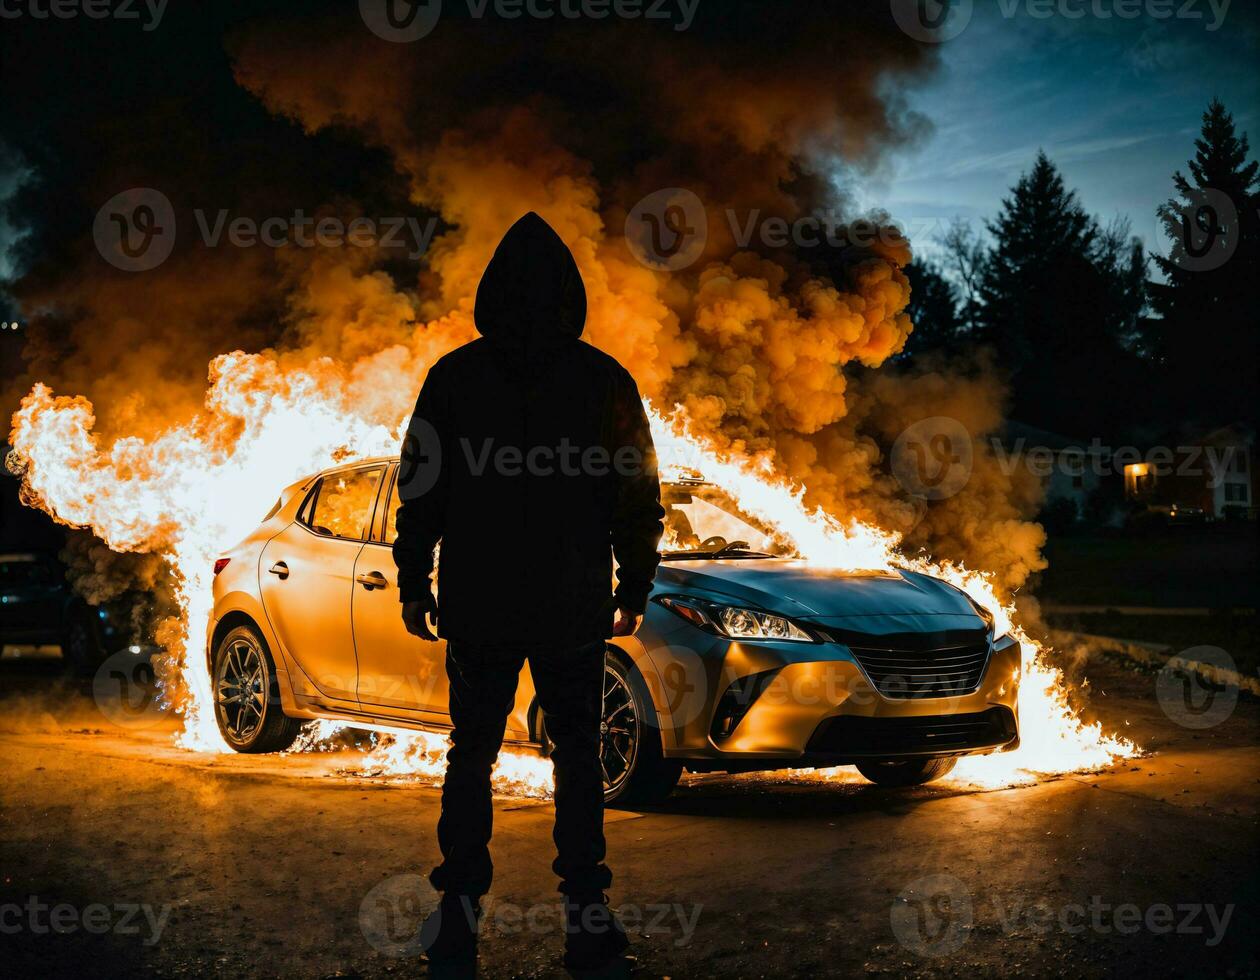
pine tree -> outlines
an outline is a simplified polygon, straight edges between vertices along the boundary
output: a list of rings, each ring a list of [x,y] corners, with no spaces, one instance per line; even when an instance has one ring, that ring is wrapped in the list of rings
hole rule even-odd
[[[1019,420],[1069,434],[1098,435],[1102,426],[1122,421],[1114,409],[1112,366],[1131,368],[1124,340],[1133,331],[1145,298],[1135,294],[1131,268],[1141,255],[1117,246],[1116,233],[1104,229],[1085,211],[1044,152],[1039,153],[1030,172],[1021,176],[988,228],[992,241],[978,287],[980,336],[998,352],[998,362],[1012,372],[1013,415]]]
[[[963,326],[959,317],[957,291],[931,260],[916,259],[904,268],[911,286],[911,297],[907,309],[914,327],[902,356],[904,358],[917,358],[929,353],[938,352],[949,354],[956,353],[964,339]]]
[[[1201,135],[1195,141],[1195,157],[1188,162],[1189,177],[1179,170],[1172,175],[1176,196],[1165,203],[1158,212],[1170,244],[1168,254],[1155,260],[1166,281],[1150,284],[1153,307],[1163,318],[1154,322],[1155,345],[1166,372],[1168,390],[1181,415],[1205,423],[1256,422],[1257,364],[1256,286],[1260,268],[1260,238],[1257,217],[1260,164],[1249,158],[1248,136],[1236,132],[1233,118],[1219,100],[1213,100],[1204,114]]]

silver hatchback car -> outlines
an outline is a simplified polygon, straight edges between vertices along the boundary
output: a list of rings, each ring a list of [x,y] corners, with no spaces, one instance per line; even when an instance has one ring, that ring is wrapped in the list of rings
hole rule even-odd
[[[607,802],[649,802],[669,795],[683,771],[742,771],[852,764],[877,784],[908,786],[948,773],[958,756],[1012,749],[1018,744],[1019,643],[993,633],[993,616],[952,585],[915,572],[849,572],[814,568],[783,550],[722,491],[697,479],[663,484],[667,546],[642,627],[635,636],[608,640],[601,747]],[[333,719],[379,727],[449,732],[444,641],[426,642],[406,632],[401,621],[391,546],[395,532],[397,459],[379,458],[330,469],[287,487],[257,529],[215,563],[214,607],[206,643],[218,725],[229,746],[240,752],[274,752],[290,746],[307,719]],[[548,752],[546,728],[526,666],[507,725],[506,741]],[[485,588],[492,598],[501,565],[528,574],[528,549],[520,545],[486,557]]]

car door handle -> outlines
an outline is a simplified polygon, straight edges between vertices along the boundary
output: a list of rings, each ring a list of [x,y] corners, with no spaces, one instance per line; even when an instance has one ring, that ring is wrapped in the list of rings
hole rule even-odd
[[[382,573],[374,571],[366,574],[356,575],[356,581],[365,587],[369,591],[375,588],[379,588],[383,589],[388,586],[388,582]]]
[[[277,561],[270,567],[269,572],[275,575],[281,579],[286,579],[289,575],[289,569],[287,565],[284,561]]]

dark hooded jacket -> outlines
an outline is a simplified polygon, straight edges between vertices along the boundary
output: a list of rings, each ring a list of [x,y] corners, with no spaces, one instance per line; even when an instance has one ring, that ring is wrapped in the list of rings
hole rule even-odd
[[[586,293],[572,253],[544,220],[530,212],[508,230],[485,271],[476,296],[475,323],[482,337],[449,353],[432,366],[422,388],[403,449],[394,550],[401,601],[419,600],[429,593],[435,546],[440,543],[437,576],[440,636],[463,642],[581,644],[610,636],[614,608],[643,612],[658,563],[662,518],[655,455],[647,420],[635,381],[617,361],[580,340],[586,317]],[[618,564],[614,597],[612,556]]]

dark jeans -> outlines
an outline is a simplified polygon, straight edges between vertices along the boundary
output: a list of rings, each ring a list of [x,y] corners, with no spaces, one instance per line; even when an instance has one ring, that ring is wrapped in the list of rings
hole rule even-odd
[[[444,892],[481,897],[490,889],[493,869],[488,847],[492,832],[491,770],[498,755],[523,663],[528,661],[553,751],[556,817],[553,835],[558,854],[552,868],[561,879],[560,891],[570,896],[601,892],[611,884],[611,873],[603,862],[606,849],[603,828],[603,786],[599,747],[605,644],[601,641],[570,649],[489,646],[449,641],[446,664],[450,690],[450,710],[453,726],[437,836],[444,861],[429,876],[434,887]]]

